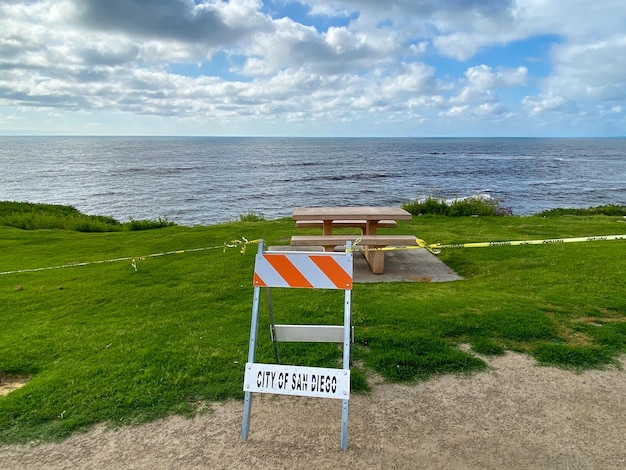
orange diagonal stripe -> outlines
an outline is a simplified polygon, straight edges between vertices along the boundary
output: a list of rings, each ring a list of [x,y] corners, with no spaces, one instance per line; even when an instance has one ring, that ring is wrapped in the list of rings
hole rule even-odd
[[[259,287],[266,287],[266,285],[262,278],[255,272],[254,274],[254,278],[253,285]]]
[[[330,256],[317,256],[313,255],[310,258],[331,281],[338,289],[352,289],[352,277],[341,267],[337,261]]]
[[[268,262],[279,274],[287,283],[291,287],[313,288],[313,285],[308,280],[292,263],[286,255],[278,255],[273,254],[264,256]]]

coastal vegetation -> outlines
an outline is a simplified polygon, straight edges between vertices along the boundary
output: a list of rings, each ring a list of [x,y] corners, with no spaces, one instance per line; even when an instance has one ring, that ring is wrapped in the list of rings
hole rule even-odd
[[[122,223],[111,217],[94,215],[85,215],[72,206],[38,203],[6,201],[0,201],[0,225],[15,227],[25,230],[49,229],[70,230],[82,232],[96,232],[133,231],[167,227],[176,224],[164,218],[159,218],[155,220],[136,220],[132,219],[128,222]]]
[[[569,215],[583,216],[594,215],[617,216],[626,216],[626,206],[612,204],[586,208],[557,208],[543,211],[537,215],[547,217]]]
[[[269,245],[288,244],[295,227],[291,219],[267,220],[251,211],[232,222],[210,226],[183,227],[164,220],[138,224],[154,230],[137,230],[106,217],[86,216],[71,207],[0,202],[0,382],[19,377],[29,380],[26,385],[0,398],[0,444],[61,439],[99,423],[114,426],[133,424],[177,414],[188,416],[210,409],[211,401],[242,398],[243,369],[248,353],[255,243],[260,237]],[[625,277],[626,240],[592,241],[580,243],[442,250],[438,257],[465,279],[457,282],[355,284],[353,292],[354,339],[352,377],[353,393],[367,393],[372,374],[408,384],[449,373],[475,373],[487,368],[482,356],[516,351],[531,355],[539,364],[577,370],[618,366],[617,357],[626,352],[626,285]],[[397,233],[414,234],[430,243],[454,244],[487,241],[566,238],[626,234],[624,206],[597,208],[524,217],[485,215],[470,210],[467,217],[453,217],[434,210],[398,223]],[[335,291],[276,290],[271,294],[278,323],[338,324],[343,316],[343,297]],[[338,367],[342,352],[333,344],[281,344],[281,359],[287,364]],[[266,305],[262,305],[257,361],[274,363]]]
[[[508,208],[501,206],[498,200],[490,198],[478,196],[474,196],[449,200],[439,197],[429,196],[429,197],[411,200],[403,203],[402,207],[413,215],[439,215],[453,217],[476,216],[499,216],[512,215],[512,211]]]
[[[424,215],[439,215],[451,217],[482,216],[513,216],[512,210],[501,205],[500,200],[478,195],[462,198],[448,199],[431,196],[411,200],[403,203],[402,207],[413,215],[419,216]],[[566,215],[586,216],[593,215],[620,216],[626,216],[626,206],[613,204],[584,208],[556,208],[540,212],[535,216],[544,217],[556,217]]]

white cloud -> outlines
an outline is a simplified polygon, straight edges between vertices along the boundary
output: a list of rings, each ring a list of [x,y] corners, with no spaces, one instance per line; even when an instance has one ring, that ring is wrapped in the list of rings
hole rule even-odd
[[[598,41],[594,41],[581,44],[562,44],[554,47],[551,55],[553,66],[552,74],[540,82],[542,91],[539,95],[526,97],[523,103],[535,116],[546,112],[578,113],[593,103],[606,103],[597,109],[603,109],[626,102],[626,35],[620,34]]]
[[[473,114],[480,116],[498,116],[506,113],[505,108],[499,103],[495,103],[489,102],[491,103],[483,103],[476,107]]]
[[[465,115],[470,108],[466,105],[462,105],[460,106],[453,106],[446,110],[439,113],[442,116],[455,117],[459,117]]]
[[[385,95],[392,95],[409,93],[413,94],[418,93],[430,94],[432,91],[437,89],[437,84],[434,78],[434,69],[422,63],[409,63],[402,66],[396,73],[385,78],[382,83],[381,90]]]
[[[497,90],[513,87],[518,87],[526,84],[528,71],[525,67],[519,67],[515,69],[501,67],[494,69],[484,64],[468,68],[465,72],[466,84],[457,95],[450,97],[451,111],[444,114],[448,116],[470,115],[488,117],[501,117],[505,115],[512,115],[500,101]]]
[[[259,11],[263,3],[257,0],[232,0],[228,2],[212,1],[196,3],[190,0],[153,0],[149,3],[139,0],[75,0],[77,14],[72,17],[76,25],[85,31],[94,30],[122,34],[142,38],[165,38],[171,40],[198,44],[210,47],[236,43],[247,38],[253,31],[270,27],[269,20]]]
[[[248,60],[241,71],[245,73],[256,73],[266,74],[289,68],[301,68],[318,73],[340,73],[368,68],[390,61],[393,56],[392,51],[394,46],[393,41],[373,41],[368,35],[342,27],[330,27],[326,32],[320,33],[313,27],[300,24],[288,18],[281,18],[274,21],[274,29],[270,32],[259,32],[255,37],[254,42],[242,49],[242,53],[249,56]]]
[[[320,0],[299,2],[310,7],[310,16],[303,23],[283,15],[270,16],[260,0],[153,0],[149,2],[137,0],[14,0],[0,3],[0,104],[5,108],[0,117],[10,128],[26,116],[34,121],[39,112],[43,123],[49,112],[61,112],[68,120],[72,112],[100,112],[171,117],[197,123],[241,120],[246,123],[281,122],[387,122],[425,122],[450,130],[449,119],[504,119],[525,114],[563,116],[564,126],[570,114],[608,119],[616,129],[623,125],[626,106],[626,36],[623,31],[626,9],[623,0],[599,0],[595,2],[546,0],[443,0],[439,2],[420,0]],[[519,56],[503,58],[511,41],[533,40],[547,35],[552,44],[549,51],[539,51],[540,58]],[[545,60],[542,71],[535,71],[532,60]],[[290,0],[278,0],[271,5],[275,11]],[[501,56],[489,56],[490,49],[496,48]],[[456,65],[447,71],[446,61]]]
[[[523,102],[524,106],[529,110],[531,114],[536,115],[542,114],[548,112],[562,111],[567,112],[571,112],[575,111],[575,105],[571,102],[561,96],[549,94],[541,94],[536,97],[524,97]]]
[[[552,75],[544,81],[544,89],[549,90],[557,90],[561,94],[571,99],[608,100],[624,100],[626,96],[626,35],[622,34],[602,40],[583,44],[563,45],[555,47],[553,51],[554,70]]]
[[[526,84],[528,73],[528,69],[523,66],[518,67],[515,69],[500,67],[495,70],[491,67],[483,64],[478,66],[472,67],[466,70],[465,75],[468,81],[470,87],[480,90],[490,90],[494,88],[521,86]]]

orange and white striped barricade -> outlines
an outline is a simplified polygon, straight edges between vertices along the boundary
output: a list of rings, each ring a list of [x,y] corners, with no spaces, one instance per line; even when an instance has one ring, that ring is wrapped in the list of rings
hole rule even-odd
[[[341,399],[342,407],[341,445],[343,450],[347,448],[348,403],[350,393],[350,345],[352,337],[351,318],[351,295],[353,279],[353,259],[351,243],[347,240],[345,252],[264,252],[264,243],[261,239],[256,257],[254,276],[254,291],[248,360],[245,367],[244,386],[245,397],[241,439],[246,440],[248,435],[252,400],[252,393],[267,393]],[[268,302],[270,309],[273,341],[343,342],[343,369],[255,363],[259,311],[260,293],[262,287],[268,288],[299,288],[344,290],[344,326],[320,325],[274,325],[271,302],[268,294]]]

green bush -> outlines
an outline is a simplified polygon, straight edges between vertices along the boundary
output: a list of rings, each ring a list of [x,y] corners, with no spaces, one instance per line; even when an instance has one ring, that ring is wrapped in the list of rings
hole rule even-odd
[[[257,213],[251,210],[250,210],[245,213],[239,215],[239,222],[259,222],[264,221],[266,220],[263,214],[261,213]]]
[[[26,230],[58,229],[85,232],[102,232],[119,231],[123,229],[122,224],[113,218],[104,216],[91,216],[83,214],[71,206],[23,202],[0,201],[0,225],[10,226]]]
[[[176,225],[174,222],[170,221],[166,218],[159,218],[155,220],[136,220],[132,219],[128,222],[128,226],[131,231],[147,230],[151,229],[162,228]]]
[[[0,201],[0,225],[8,226],[26,230],[44,230],[48,229],[67,230],[81,232],[112,232],[128,230],[134,231],[161,228],[175,225],[175,223],[161,217],[156,220],[132,220],[127,223],[121,223],[112,217],[87,215],[82,213],[72,206],[37,203],[6,201]]]
[[[430,196],[424,199],[416,199],[403,203],[402,207],[413,215],[440,215],[456,217],[467,216],[497,216],[512,215],[511,210],[500,206],[498,201],[493,199],[487,199],[479,196],[457,199],[449,202],[442,198],[438,198]]]
[[[620,216],[626,216],[626,206],[610,204],[601,206],[585,208],[557,208],[544,211],[539,213],[538,216],[549,217],[556,217],[564,215],[586,216],[593,215]]]

